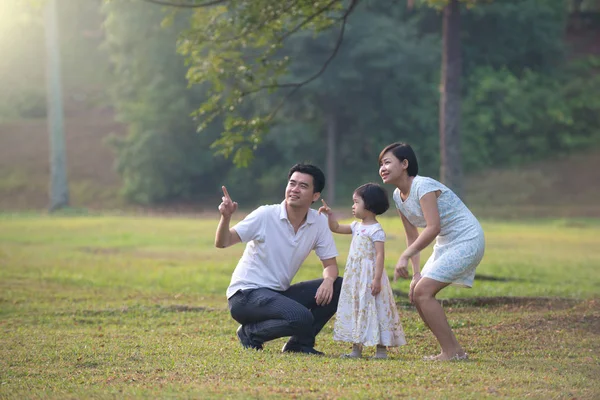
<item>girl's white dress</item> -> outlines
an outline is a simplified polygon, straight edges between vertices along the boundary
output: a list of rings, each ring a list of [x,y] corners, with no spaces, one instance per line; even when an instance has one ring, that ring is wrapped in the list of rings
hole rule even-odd
[[[375,241],[385,242],[385,234],[380,224],[365,225],[356,221],[351,224],[352,232],[352,239],[344,274],[343,280],[334,327],[334,340],[342,341],[370,346],[380,345],[385,346],[398,346],[406,344],[405,336],[400,321],[398,312],[388,277],[384,271],[381,281],[381,292],[374,297],[371,293],[371,286],[375,272],[376,256]]]

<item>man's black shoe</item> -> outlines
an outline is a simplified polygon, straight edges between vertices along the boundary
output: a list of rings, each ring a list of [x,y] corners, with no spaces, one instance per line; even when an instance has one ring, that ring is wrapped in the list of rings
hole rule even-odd
[[[316,350],[312,347],[304,346],[295,344],[289,345],[291,344],[287,343],[282,347],[282,352],[287,352],[300,353],[316,355],[324,355],[324,353]]]
[[[262,350],[263,348],[262,344],[258,345],[254,344],[248,336],[244,333],[242,324],[237,329],[236,333],[240,342],[244,348],[258,350]]]

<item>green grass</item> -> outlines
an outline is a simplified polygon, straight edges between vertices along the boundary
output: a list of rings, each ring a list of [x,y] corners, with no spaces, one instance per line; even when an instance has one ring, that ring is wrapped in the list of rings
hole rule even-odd
[[[370,398],[560,398],[600,398],[600,313],[599,300],[600,274],[600,220],[550,220],[519,222],[484,222],[487,247],[473,290],[449,288],[441,293],[451,325],[471,356],[471,361],[459,363],[426,363],[420,358],[437,351],[436,341],[404,298],[409,281],[394,282],[408,345],[391,351],[390,361],[340,360],[348,345],[332,341],[332,322],[318,336],[317,348],[326,352],[326,357],[280,354],[283,338],[267,344],[264,352],[242,351],[234,335],[237,325],[229,315],[224,293],[243,246],[220,250],[213,248],[215,219],[152,218],[91,215],[65,216],[42,216],[34,214],[0,214],[0,398]],[[404,236],[399,218],[382,219],[388,238],[386,249],[388,274],[404,247]],[[295,279],[300,280],[321,276],[318,260],[311,255]],[[342,267],[349,247],[349,236],[336,236]],[[422,263],[430,253],[430,248],[423,252]]]

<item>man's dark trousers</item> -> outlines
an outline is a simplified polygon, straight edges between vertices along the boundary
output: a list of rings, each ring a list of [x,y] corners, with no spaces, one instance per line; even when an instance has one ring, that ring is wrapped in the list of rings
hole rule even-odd
[[[315,344],[315,337],[333,316],[337,309],[341,288],[342,278],[338,276],[333,285],[334,294],[330,303],[322,306],[317,305],[315,297],[317,290],[322,283],[323,279],[302,282],[292,285],[287,291],[276,291],[264,288],[243,290],[239,290],[228,300],[231,316],[242,325],[243,332],[255,346],[260,347],[263,343],[277,338],[291,336],[288,342],[287,347],[302,346],[313,348]]]

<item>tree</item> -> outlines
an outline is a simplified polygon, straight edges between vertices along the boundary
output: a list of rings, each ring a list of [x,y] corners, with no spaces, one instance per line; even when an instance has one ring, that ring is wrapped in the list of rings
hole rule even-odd
[[[462,72],[461,42],[460,37],[461,33],[460,24],[460,8],[458,0],[449,0],[443,10],[443,36],[442,65],[441,69],[439,135],[440,133],[440,180],[452,189],[457,195],[462,196],[463,188],[463,171],[462,167],[460,131],[461,107],[461,92],[460,84]]]
[[[50,197],[50,210],[53,211],[69,206],[69,195],[66,165],[66,153],[64,135],[62,89],[60,67],[60,55],[58,35],[57,10],[56,0],[48,0],[45,12],[46,29],[47,71],[47,103],[48,113],[47,118],[50,137],[50,164],[51,168]]]

